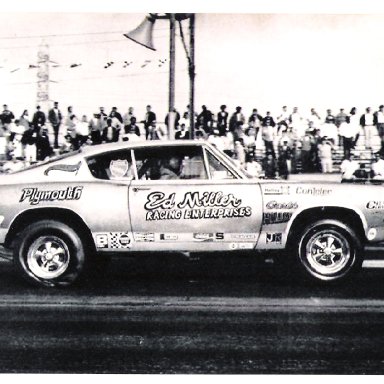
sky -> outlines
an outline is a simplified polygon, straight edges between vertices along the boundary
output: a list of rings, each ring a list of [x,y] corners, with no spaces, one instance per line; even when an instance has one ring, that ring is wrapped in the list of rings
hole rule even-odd
[[[328,107],[337,112],[340,107],[349,110],[355,105],[362,112],[368,105],[375,109],[384,102],[384,51],[383,47],[384,27],[384,12],[371,7],[359,8],[351,11],[351,7],[288,9],[284,7],[255,9],[248,7],[226,8],[221,5],[206,9],[199,4],[191,11],[196,12],[196,86],[195,105],[198,112],[203,104],[216,113],[221,104],[226,104],[230,113],[239,104],[248,116],[255,107],[263,114],[267,111],[278,114],[282,106],[297,107],[304,115],[313,106],[323,115]],[[89,116],[103,106],[108,112],[114,105],[123,113],[132,105],[138,116],[144,118],[145,106],[150,103],[161,121],[168,109],[169,49],[169,21],[157,20],[153,30],[154,52],[122,36],[138,26],[149,11],[158,10],[156,6],[150,9],[133,9],[111,6],[106,9],[90,6],[79,9],[72,7],[54,9],[47,3],[33,8],[23,7],[23,12],[11,9],[0,14],[0,63],[1,105],[5,103],[19,116],[25,108],[33,112],[36,106],[37,80],[37,68],[29,68],[37,64],[38,52],[42,45],[47,45],[51,62],[49,66],[49,92],[51,101],[59,101],[61,109],[65,111],[68,105],[73,105],[76,114]],[[176,43],[176,106],[179,111],[184,111],[188,102],[189,81],[187,69],[187,59],[177,30]],[[188,21],[183,21],[183,31],[188,42]],[[169,10],[183,12],[178,3]]]

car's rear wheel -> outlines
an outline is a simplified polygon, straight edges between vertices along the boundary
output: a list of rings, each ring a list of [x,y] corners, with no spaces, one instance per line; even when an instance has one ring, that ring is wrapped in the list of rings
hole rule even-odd
[[[296,242],[294,257],[299,270],[306,276],[312,280],[318,281],[323,283],[340,281],[350,277],[361,268],[363,257],[363,250],[361,242],[355,231],[350,227],[336,220],[322,220],[305,227],[302,231]]]
[[[28,226],[22,231],[17,236],[14,243],[14,263],[17,269],[26,280],[35,284],[52,287],[65,286],[72,284],[79,276],[84,268],[85,256],[84,246],[81,240],[75,231],[67,225],[58,221],[48,220],[42,220]]]

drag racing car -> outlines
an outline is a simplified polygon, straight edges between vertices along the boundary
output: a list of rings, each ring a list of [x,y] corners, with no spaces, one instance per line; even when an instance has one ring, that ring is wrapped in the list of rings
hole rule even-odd
[[[11,253],[17,272],[31,283],[51,287],[69,285],[80,278],[89,265],[97,261],[100,255],[139,255],[148,252],[165,252],[199,253],[218,252],[224,255],[230,252],[248,251],[258,255],[266,251],[275,251],[284,257],[289,269],[299,276],[325,284],[341,281],[350,277],[361,268],[364,256],[364,245],[384,241],[384,200],[381,186],[334,183],[299,183],[251,178],[226,155],[204,141],[180,141],[127,142],[90,146],[10,174],[0,176],[0,243],[3,250]]]

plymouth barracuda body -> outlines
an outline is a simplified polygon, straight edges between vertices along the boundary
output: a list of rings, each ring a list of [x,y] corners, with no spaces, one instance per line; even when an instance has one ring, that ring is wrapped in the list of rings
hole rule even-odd
[[[18,271],[29,281],[46,286],[68,285],[77,280],[87,265],[97,259],[97,255],[168,251],[183,252],[222,252],[246,250],[255,251],[280,250],[293,270],[323,284],[348,278],[362,266],[364,244],[384,241],[384,200],[381,186],[334,183],[299,183],[251,178],[234,164],[231,159],[204,141],[144,142],[108,144],[88,147],[0,178],[0,245],[13,252],[13,260]]]

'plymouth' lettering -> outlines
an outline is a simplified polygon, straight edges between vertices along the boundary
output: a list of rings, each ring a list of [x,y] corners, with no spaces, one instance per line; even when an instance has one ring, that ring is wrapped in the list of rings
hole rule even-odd
[[[68,187],[62,190],[40,190],[37,188],[25,188],[22,190],[22,194],[19,202],[22,202],[28,199],[31,205],[36,205],[43,201],[52,201],[75,200],[79,200],[81,196],[83,187],[81,186],[77,186],[73,187]]]

